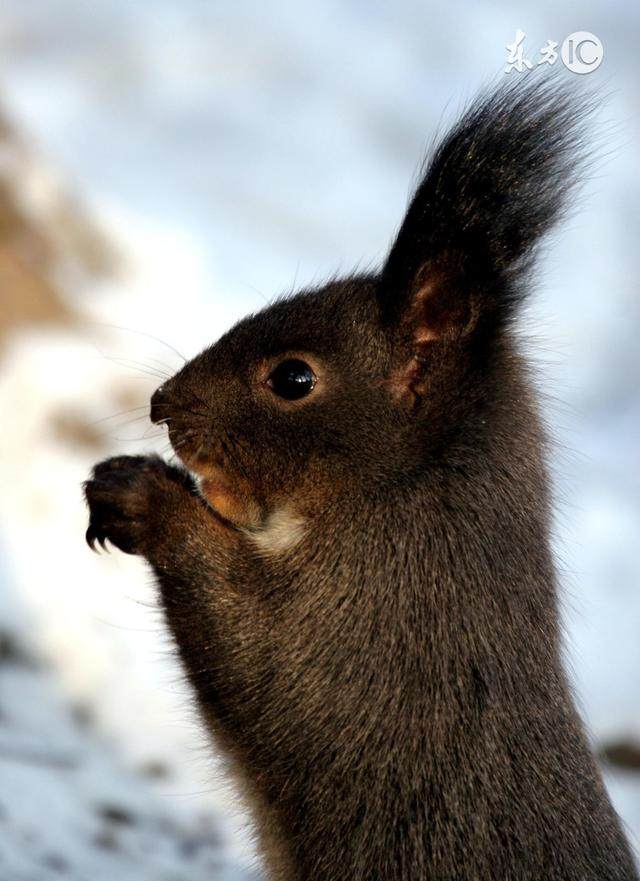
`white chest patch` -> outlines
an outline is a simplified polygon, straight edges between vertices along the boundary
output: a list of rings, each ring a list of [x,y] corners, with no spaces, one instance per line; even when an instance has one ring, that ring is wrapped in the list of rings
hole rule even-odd
[[[305,520],[286,508],[281,508],[272,512],[264,524],[257,528],[245,531],[249,538],[260,551],[270,555],[279,554],[290,549],[299,543],[305,534]]]

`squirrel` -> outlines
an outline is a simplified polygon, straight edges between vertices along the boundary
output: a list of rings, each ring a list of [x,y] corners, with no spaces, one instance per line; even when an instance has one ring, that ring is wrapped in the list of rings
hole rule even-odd
[[[241,321],[161,386],[151,398],[150,419],[167,427],[178,466],[154,456],[118,456],[98,464],[84,487],[90,514],[86,540],[144,557],[155,574],[161,603],[207,729],[251,803],[268,878],[276,881],[618,881],[638,879],[633,856],[603,783],[564,671],[555,567],[550,548],[551,502],[547,472],[548,442],[515,322],[544,236],[564,213],[580,179],[584,121],[594,102],[559,83],[535,79],[481,93],[433,150],[384,264],[379,272],[354,275],[281,299]]]

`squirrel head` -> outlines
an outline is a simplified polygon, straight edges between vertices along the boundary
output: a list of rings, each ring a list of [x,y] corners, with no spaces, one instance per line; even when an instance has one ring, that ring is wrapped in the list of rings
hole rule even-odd
[[[304,515],[321,509],[324,501],[342,493],[356,504],[369,493],[386,493],[396,486],[409,487],[464,435],[467,445],[486,422],[483,408],[498,382],[494,369],[525,288],[525,281],[539,243],[562,211],[576,181],[576,152],[580,123],[590,103],[556,82],[536,79],[533,85],[510,85],[475,101],[433,152],[381,272],[358,275],[283,299],[243,320],[166,383],[152,397],[152,421],[167,423],[175,452],[200,479],[201,491],[222,517],[241,527],[258,527],[284,508]]]

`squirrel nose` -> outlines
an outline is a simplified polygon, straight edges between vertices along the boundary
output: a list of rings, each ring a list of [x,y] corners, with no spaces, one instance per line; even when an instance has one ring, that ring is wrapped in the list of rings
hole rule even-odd
[[[164,385],[158,388],[151,397],[150,404],[150,421],[156,424],[168,419],[170,414],[169,408],[170,402],[170,398],[166,390]]]

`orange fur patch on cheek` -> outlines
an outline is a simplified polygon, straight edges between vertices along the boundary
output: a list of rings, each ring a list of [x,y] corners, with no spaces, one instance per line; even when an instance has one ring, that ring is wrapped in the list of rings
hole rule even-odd
[[[209,467],[196,469],[199,479],[200,492],[205,499],[218,514],[235,525],[245,527],[251,527],[260,522],[262,513],[257,503],[251,498],[249,494],[231,483],[223,472],[218,467]]]

